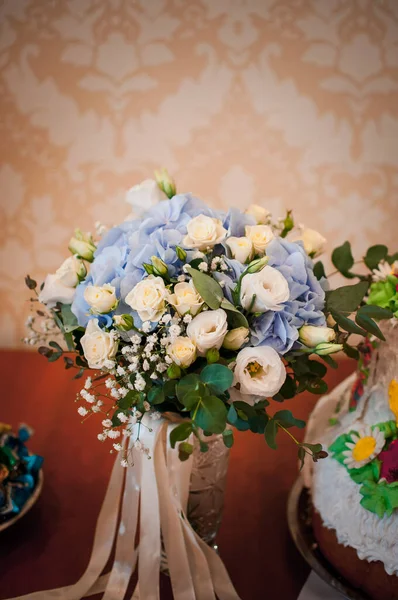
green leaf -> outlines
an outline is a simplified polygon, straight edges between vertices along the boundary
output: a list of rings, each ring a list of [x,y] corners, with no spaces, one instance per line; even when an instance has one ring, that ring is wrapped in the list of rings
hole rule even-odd
[[[298,458],[300,462],[300,471],[301,471],[304,465],[305,455],[306,454],[305,449],[301,446],[299,446],[298,451]]]
[[[283,399],[290,399],[296,396],[296,384],[294,378],[290,376],[287,376],[284,383],[280,389],[279,392]]]
[[[40,346],[38,349],[38,353],[47,358],[52,355],[53,351],[49,348],[44,346]]]
[[[160,404],[164,402],[165,400],[165,396],[163,387],[153,386],[149,391],[147,396],[148,402],[152,405]]]
[[[335,267],[343,274],[347,274],[354,264],[354,259],[352,255],[351,246],[347,240],[345,243],[335,249],[332,254],[332,262]]]
[[[335,359],[333,359],[330,355],[326,355],[321,357],[324,362],[330,367],[337,370],[338,364]]]
[[[380,519],[385,515],[391,516],[395,508],[398,508],[398,482],[388,484],[385,480],[377,483],[369,480],[364,483],[360,489],[360,493],[364,496],[363,497],[360,503],[366,509],[377,514]]]
[[[167,397],[174,397],[176,394],[176,381],[174,380],[169,380],[164,383],[163,388],[164,395]]]
[[[311,372],[319,377],[323,378],[326,374],[327,373],[327,369],[324,364],[318,361],[314,360],[309,360],[308,363]]]
[[[365,315],[357,313],[356,318],[356,323],[361,327],[381,340],[385,341],[385,337],[376,323],[369,317]]]
[[[366,256],[364,257],[364,261],[367,267],[371,270],[375,269],[382,260],[386,259],[388,252],[388,248],[384,245],[374,245],[368,249]]]
[[[192,433],[193,430],[191,422],[184,422],[173,428],[170,434],[170,443],[172,448],[174,448],[177,442],[186,440]]]
[[[184,406],[187,410],[192,410],[198,403],[201,399],[201,394],[197,391],[190,391],[184,395],[182,402]]]
[[[213,433],[222,433],[225,428],[227,416],[227,409],[224,403],[220,399],[215,396],[205,396],[201,401],[200,405],[196,413],[195,420],[195,424],[203,430]]]
[[[323,447],[322,448],[322,444],[318,443],[314,444],[308,443],[304,443],[304,442],[300,444],[302,446],[309,449],[313,454],[317,454],[322,451]]]
[[[83,375],[85,371],[85,368],[80,368],[80,369],[77,374],[72,378],[74,379],[80,379]]]
[[[366,336],[366,331],[365,331],[357,325],[356,326],[355,322],[342,314],[336,311],[332,311],[331,314],[334,319],[339,326],[345,331],[350,333],[357,334],[364,336]]]
[[[276,436],[278,429],[278,424],[272,417],[267,423],[264,434],[266,442],[271,449],[276,450],[277,448],[276,440]]]
[[[360,468],[356,469],[348,469],[351,478],[358,484],[364,483],[366,481],[372,481],[376,482],[380,479],[380,475],[381,463],[379,460],[373,460],[372,462],[367,464]]]
[[[60,358],[62,356],[63,352],[62,351],[60,352],[54,352],[49,356],[48,357],[48,362],[54,362]]]
[[[219,283],[210,276],[190,267],[186,267],[192,277],[194,285],[196,289],[205,302],[211,309],[215,310],[219,308],[224,297],[223,291]]]
[[[350,344],[345,343],[343,349],[345,353],[348,357],[358,361],[360,356],[358,351],[355,347],[348,345]]]
[[[49,346],[53,348],[57,351],[63,353],[63,349],[61,347],[58,343],[54,341],[50,341],[49,344]]]
[[[188,460],[190,456],[193,452],[193,445],[187,442],[183,442],[179,444],[178,450],[179,454],[179,458],[182,462]]]
[[[314,266],[313,270],[315,277],[319,280],[322,278],[326,278],[326,276],[324,266],[322,262],[321,261],[317,261]]]
[[[328,391],[328,387],[327,383],[323,380],[319,378],[308,379],[306,388],[310,393],[317,394],[324,394]]]
[[[187,375],[180,380],[179,381],[176,386],[176,394],[179,401],[183,404],[183,399],[186,394],[193,391],[198,391],[199,387],[200,380],[198,375],[192,373],[192,374]]]
[[[36,288],[37,286],[37,282],[31,278],[30,277],[28,274],[25,278],[25,282],[28,288],[32,290]]]
[[[289,428],[294,426],[301,429],[305,427],[305,421],[301,420],[295,418],[292,413],[288,410],[281,410],[276,412],[273,418],[281,425],[286,428]]]
[[[63,358],[65,366],[65,369],[69,369],[73,367],[74,365],[74,364],[73,360],[69,357],[64,356]]]
[[[139,398],[139,394],[137,391],[131,390],[124,397],[119,399],[117,403],[119,409],[128,409],[138,402]]]
[[[223,299],[221,303],[221,307],[227,312],[228,322],[231,329],[240,327],[244,327],[249,328],[249,325],[247,320],[243,313],[231,303],[227,300]]]
[[[227,367],[223,365],[219,364],[213,364],[205,367],[200,374],[200,378],[202,382],[207,384],[211,386],[215,393],[222,393],[227,390],[232,386],[233,380],[233,374],[231,370]]]
[[[327,293],[326,300],[326,307],[329,312],[333,312],[350,314],[354,312],[360,304],[368,289],[368,283],[362,281],[356,284],[347,286],[343,286]]]
[[[223,432],[223,439],[224,443],[227,448],[231,448],[232,447],[234,442],[234,438],[233,431],[229,429],[225,429]]]
[[[66,333],[69,333],[74,330],[78,328],[79,326],[76,316],[72,313],[71,309],[71,305],[63,304],[61,307],[61,313],[63,325],[63,328]]]
[[[388,309],[384,308],[374,305],[364,305],[359,308],[356,315],[363,315],[372,318],[381,320],[385,319],[389,319],[393,317],[393,312]]]

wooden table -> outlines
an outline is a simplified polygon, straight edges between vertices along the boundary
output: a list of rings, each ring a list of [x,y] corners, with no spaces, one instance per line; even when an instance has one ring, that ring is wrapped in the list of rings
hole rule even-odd
[[[48,364],[44,358],[35,353],[19,351],[2,351],[0,364],[3,389],[0,414],[0,420],[16,427],[20,421],[27,423],[36,430],[29,447],[44,458],[45,485],[40,500],[25,517],[0,535],[0,600],[35,591],[73,584],[81,575],[87,564],[91,549],[95,525],[107,484],[114,455],[109,454],[110,444],[99,442],[96,437],[101,428],[100,419],[94,416],[81,425],[74,401],[76,393],[81,387],[81,381],[73,381],[71,371],[65,371],[61,363]],[[237,432],[231,454],[223,521],[218,538],[220,553],[242,600],[296,600],[309,571],[290,539],[286,520],[286,503],[289,490],[297,475],[296,449],[288,436],[278,435],[278,451],[269,450],[262,435]],[[284,404],[299,418],[306,419],[318,397],[304,394]],[[353,361],[342,361],[337,371],[328,374],[331,388],[353,371]],[[168,578],[161,578],[162,600],[172,598]],[[300,440],[304,432],[297,430],[297,436]]]

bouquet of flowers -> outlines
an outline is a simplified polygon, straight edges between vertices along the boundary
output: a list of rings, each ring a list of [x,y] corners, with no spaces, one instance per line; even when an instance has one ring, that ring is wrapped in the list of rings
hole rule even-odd
[[[351,357],[358,357],[357,345],[351,342],[351,334],[382,336],[376,320],[398,316],[398,263],[385,246],[371,246],[363,260],[367,273],[353,273],[354,261],[348,241],[333,252],[332,263],[346,277],[358,283],[331,290],[321,261],[312,261],[322,252],[325,240],[318,232],[295,225],[292,212],[277,220],[262,206],[252,205],[244,212],[233,208],[226,213],[214,210],[189,193],[177,193],[174,182],[163,169],[155,178],[132,188],[126,197],[136,213],[120,225],[107,231],[103,226],[97,226],[97,240],[77,229],[69,244],[70,255],[54,274],[49,274],[38,291],[36,282],[28,276],[25,281],[45,308],[27,320],[31,333],[28,342],[41,344],[39,350],[50,362],[63,358],[67,369],[77,368],[76,378],[93,369],[78,397],[78,412],[84,419],[97,412],[102,418],[101,442],[110,439],[116,451],[121,451],[123,467],[129,464],[129,451],[123,448],[123,436],[135,436],[133,448],[147,451],[140,441],[140,427],[146,427],[143,416],[156,418],[165,413],[178,413],[181,422],[171,432],[171,447],[177,446],[182,461],[192,454],[191,436],[198,438],[202,452],[207,451],[206,436],[221,433],[227,448],[234,444],[233,427],[264,435],[268,445],[275,450],[277,431],[284,431],[295,441],[302,464],[307,453],[315,461],[327,455],[320,444],[299,443],[289,429],[306,425],[288,410],[272,410],[272,402],[280,403],[306,390],[319,395],[327,392],[326,366],[336,367],[332,354],[341,350]],[[62,333],[62,340],[42,344],[56,332]]]

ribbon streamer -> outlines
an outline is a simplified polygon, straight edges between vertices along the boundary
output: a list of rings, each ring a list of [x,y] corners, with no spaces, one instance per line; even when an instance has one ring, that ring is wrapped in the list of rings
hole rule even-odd
[[[86,571],[77,583],[66,587],[19,596],[8,600],[79,600],[104,591],[103,600],[122,600],[126,593],[129,582],[138,562],[138,582],[131,600],[160,600],[159,579],[161,564],[162,540],[164,545],[174,598],[180,600],[240,600],[223,563],[217,553],[200,538],[192,528],[186,516],[193,456],[184,462],[180,463],[177,451],[171,448],[169,441],[169,433],[176,425],[164,419],[154,420],[144,417],[140,432],[140,442],[149,449],[150,459],[134,448],[135,434],[130,439],[130,452],[133,458],[133,466],[126,469],[121,466],[119,456],[116,460],[97,523],[91,558]],[[110,573],[101,576],[114,546],[116,546],[114,562]],[[135,545],[139,533],[139,546]]]

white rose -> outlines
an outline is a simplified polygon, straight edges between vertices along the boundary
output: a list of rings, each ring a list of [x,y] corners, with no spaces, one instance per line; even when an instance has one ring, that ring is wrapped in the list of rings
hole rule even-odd
[[[109,284],[105,284],[102,286],[93,286],[93,285],[86,287],[84,294],[84,298],[90,306],[92,313],[99,314],[105,314],[115,309],[118,303],[115,287]]]
[[[248,274],[243,277],[241,287],[241,303],[244,308],[253,312],[263,313],[269,310],[278,311],[283,310],[281,304],[289,299],[290,293],[288,283],[284,276],[275,268],[265,265],[262,270],[252,274]]]
[[[253,244],[251,240],[247,237],[243,236],[244,237],[229,237],[226,242],[230,249],[233,257],[242,263],[246,263],[251,257],[253,253]]]
[[[188,337],[178,336],[174,341],[168,348],[167,352],[175,364],[184,368],[188,367],[195,361],[196,357],[196,347],[192,340]]]
[[[249,337],[249,329],[245,327],[239,327],[234,329],[233,329],[227,333],[224,339],[223,343],[223,347],[230,350],[238,350],[242,345],[248,341]]]
[[[227,316],[224,310],[218,309],[213,311],[211,310],[200,313],[190,323],[187,328],[187,334],[189,337],[195,344],[200,355],[205,355],[207,351],[212,348],[220,349],[227,331]]]
[[[49,274],[46,278],[42,289],[39,295],[39,302],[43,303],[49,308],[53,308],[57,302],[64,304],[72,304],[75,294],[75,288],[65,285],[61,282],[56,274]]]
[[[323,326],[316,326],[304,325],[299,330],[299,338],[302,343],[309,347],[314,347],[321,343],[330,342],[334,340],[335,336],[335,331],[329,327]]]
[[[264,224],[268,222],[271,213],[267,210],[261,206],[256,204],[252,204],[246,209],[245,213],[251,216],[255,219],[257,224]]]
[[[234,373],[234,383],[240,383],[240,391],[244,396],[245,394],[265,397],[272,397],[281,389],[286,377],[286,369],[281,359],[276,351],[272,348],[268,346],[246,347],[238,353]]]
[[[193,317],[197,314],[204,301],[196,290],[192,281],[177,283],[174,288],[174,293],[168,296],[168,301],[177,311],[181,316],[190,313]]]
[[[246,226],[245,229],[246,236],[251,240],[256,254],[264,254],[267,246],[275,237],[273,232],[270,226],[266,225],[256,225],[252,226]]]
[[[56,270],[55,274],[60,282],[68,287],[76,287],[81,280],[86,276],[87,270],[83,261],[76,256],[71,256],[64,261],[60,267]]]
[[[96,247],[90,233],[83,233],[80,229],[76,229],[74,237],[70,238],[68,249],[74,254],[90,262],[92,262],[94,254]]]
[[[155,180],[148,179],[134,186],[127,191],[125,199],[127,203],[131,205],[135,216],[139,217],[158,203],[163,200],[167,200],[168,198],[164,191],[159,186]]]
[[[46,277],[43,288],[39,295],[39,301],[51,308],[55,306],[57,302],[64,304],[71,304],[75,295],[75,288],[78,284],[80,280],[84,278],[87,272],[84,262],[76,256],[72,256],[65,260],[60,267],[56,270],[55,274],[50,274]]]
[[[221,220],[203,215],[200,215],[190,220],[187,226],[187,234],[182,242],[186,248],[196,248],[199,250],[205,250],[210,247],[212,247],[224,240],[227,234],[227,230],[222,225]]]
[[[320,255],[324,251],[325,245],[327,240],[318,232],[312,229],[304,229],[301,234],[299,239],[303,242],[304,248],[308,255],[313,258]]]
[[[165,303],[168,293],[163,280],[161,277],[150,276],[137,284],[126,296],[125,301],[132,309],[137,311],[139,316],[142,321],[158,322],[160,318],[165,312]]]
[[[118,347],[118,343],[112,332],[110,333],[106,332],[99,327],[98,323],[98,319],[93,319],[88,322],[85,334],[81,339],[81,343],[84,353],[84,355],[91,369],[101,369],[106,366],[108,361],[112,361],[116,355]]]

